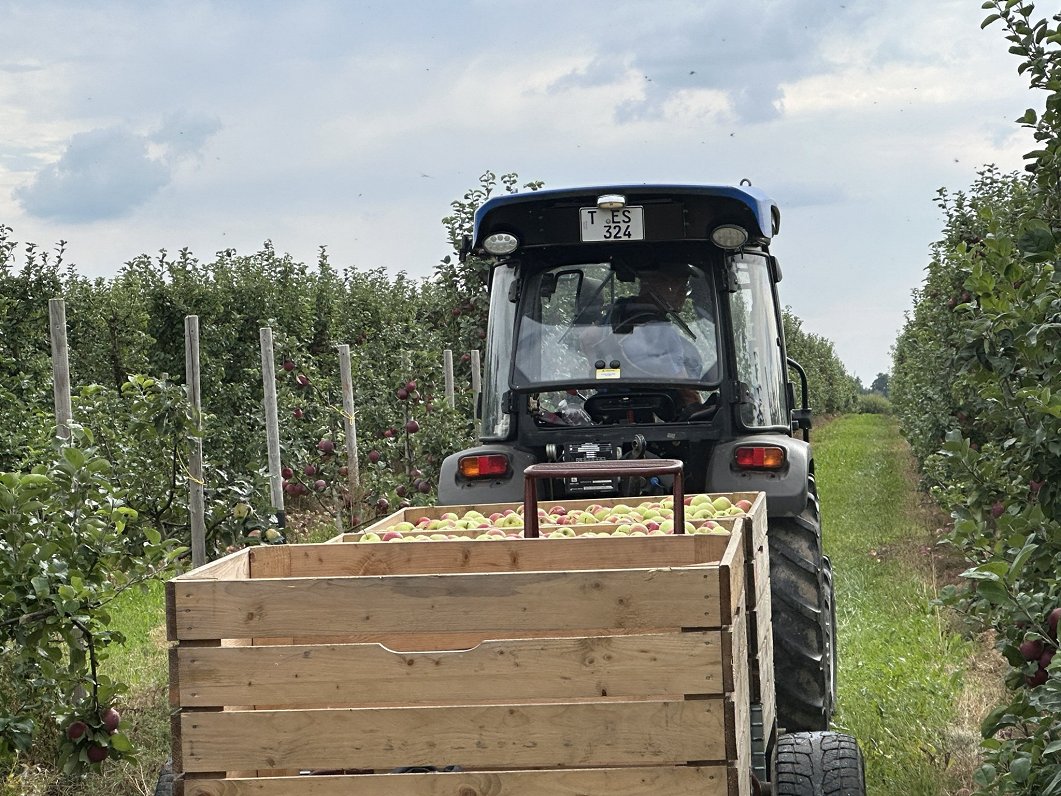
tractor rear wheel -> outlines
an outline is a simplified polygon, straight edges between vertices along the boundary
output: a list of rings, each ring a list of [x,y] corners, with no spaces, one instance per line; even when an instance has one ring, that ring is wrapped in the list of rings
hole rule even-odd
[[[775,756],[775,777],[772,790],[775,796],[866,796],[864,762],[856,740],[852,736],[833,732],[789,733],[778,738]]]
[[[832,715],[835,698],[835,611],[833,602],[831,566],[822,553],[821,530],[817,497],[811,485],[806,508],[799,516],[770,518],[768,532],[769,545],[777,718],[779,725],[789,731],[827,730]]]

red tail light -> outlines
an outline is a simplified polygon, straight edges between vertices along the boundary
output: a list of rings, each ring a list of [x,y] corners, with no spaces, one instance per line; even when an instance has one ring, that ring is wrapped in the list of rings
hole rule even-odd
[[[738,469],[751,470],[778,470],[784,466],[786,459],[784,448],[777,446],[743,446],[735,449],[735,464]]]
[[[508,457],[502,454],[489,454],[462,457],[459,461],[458,468],[460,475],[467,479],[482,479],[502,477],[507,476],[510,472]]]

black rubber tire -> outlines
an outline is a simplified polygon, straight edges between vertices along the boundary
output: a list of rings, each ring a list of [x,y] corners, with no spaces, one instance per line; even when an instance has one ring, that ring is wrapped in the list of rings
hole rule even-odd
[[[866,796],[864,761],[856,740],[851,736],[834,732],[811,732],[782,735],[778,740],[775,755],[775,776],[773,784],[773,796]]]
[[[790,732],[828,730],[835,702],[835,626],[831,568],[823,555],[817,495],[810,491],[805,511],[795,517],[776,517],[769,520],[768,536],[769,542],[776,701],[778,725]]]
[[[154,792],[154,796],[172,796],[173,788],[173,776],[171,763],[167,762],[161,770]]]

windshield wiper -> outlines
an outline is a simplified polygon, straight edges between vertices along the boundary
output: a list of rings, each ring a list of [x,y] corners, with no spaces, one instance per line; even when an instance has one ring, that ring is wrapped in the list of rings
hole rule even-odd
[[[691,340],[697,340],[697,336],[688,325],[675,310],[666,305],[650,287],[647,292],[649,298],[653,300],[668,319],[672,320]]]

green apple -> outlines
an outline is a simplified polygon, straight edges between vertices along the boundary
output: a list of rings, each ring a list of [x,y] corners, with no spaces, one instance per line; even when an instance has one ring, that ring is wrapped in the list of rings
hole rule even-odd
[[[732,506],[732,502],[726,496],[719,496],[712,501],[713,507],[718,511],[724,511],[728,509]]]

